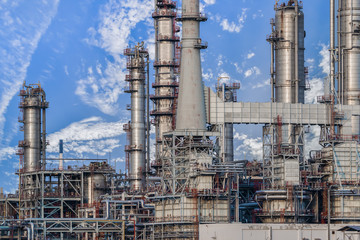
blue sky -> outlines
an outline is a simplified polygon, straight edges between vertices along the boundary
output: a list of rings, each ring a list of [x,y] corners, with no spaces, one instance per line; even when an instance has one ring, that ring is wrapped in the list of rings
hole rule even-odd
[[[23,138],[17,121],[19,114],[18,104],[19,100],[18,93],[23,82],[32,83],[41,83],[46,92],[50,107],[47,112],[47,129],[49,142],[48,157],[57,157],[59,139],[64,139],[65,157],[93,158],[111,158],[113,165],[116,160],[117,169],[124,169],[124,148],[126,136],[122,129],[122,125],[127,122],[130,116],[125,107],[130,102],[129,95],[123,92],[125,84],[125,59],[122,55],[123,49],[140,41],[144,41],[153,58],[154,55],[154,33],[151,15],[153,8],[153,0],[83,0],[79,1],[67,0],[0,0],[0,165],[1,171],[0,180],[5,191],[14,191],[17,178],[13,173],[18,166],[18,158],[15,154],[17,142]],[[270,48],[265,39],[270,32],[270,18],[274,17],[274,1],[266,0],[201,0],[203,10],[210,19],[201,25],[201,36],[209,45],[208,49],[202,52],[203,77],[206,85],[214,87],[218,76],[228,76],[234,81],[241,82],[242,87],[238,93],[238,100],[265,102],[270,100],[269,72]],[[322,80],[328,73],[328,52],[329,6],[322,1],[306,1],[304,5],[306,37],[306,64],[310,69],[309,79],[313,89],[306,94],[307,102],[314,102],[315,97],[322,94]],[[237,158],[259,159],[261,155],[261,126],[236,126],[235,145]],[[308,145],[316,147],[317,138],[312,137],[318,134],[315,127],[308,137]]]

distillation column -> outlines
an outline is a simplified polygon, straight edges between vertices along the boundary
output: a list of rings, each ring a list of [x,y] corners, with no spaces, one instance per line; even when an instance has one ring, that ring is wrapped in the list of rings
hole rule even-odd
[[[281,103],[304,103],[305,79],[304,54],[304,40],[305,36],[304,27],[304,16],[297,1],[290,1],[286,4],[284,3],[279,6],[275,6],[276,15],[274,23],[272,22],[273,28],[273,32],[267,40],[271,43],[273,56],[271,65],[272,87],[275,95],[273,101]],[[300,181],[299,172],[299,162],[301,162],[303,157],[303,132],[301,126],[287,125],[282,126],[281,119],[280,115],[274,122],[275,145],[275,153],[269,157],[282,158],[280,161],[284,161],[284,167],[273,172],[279,176],[272,176],[271,185],[285,186],[287,184],[293,184],[298,185]],[[286,170],[287,161],[291,161],[292,158],[296,158],[296,166],[290,167],[291,172]]]
[[[178,83],[175,76],[178,74],[179,60],[179,38],[175,34],[179,29],[174,22],[177,15],[176,10],[176,2],[169,0],[156,0],[155,11],[152,15],[154,19],[155,32],[156,41],[155,45],[156,49],[156,53],[154,65],[155,71],[155,81],[152,85],[156,93],[150,97],[154,103],[154,109],[150,114],[155,117],[156,146],[155,161],[154,167],[160,167],[160,155],[162,152],[162,147],[163,133],[174,131],[176,111],[176,103]]]
[[[144,190],[146,179],[146,132],[147,126],[145,117],[146,115],[145,106],[146,106],[145,102],[146,98],[145,89],[146,71],[145,69],[148,57],[148,52],[143,48],[142,44],[140,44],[134,48],[127,48],[124,53],[128,58],[127,68],[128,68],[130,74],[126,76],[126,81],[129,81],[129,88],[125,92],[131,93],[131,121],[130,126],[131,130],[131,142],[129,146],[126,146],[126,151],[130,151],[130,159],[128,173],[132,191],[140,191]]]
[[[339,5],[340,5],[338,18],[340,30],[338,39],[339,65],[338,67],[339,71],[339,83],[338,87],[339,93],[339,102],[344,105],[360,105],[360,29],[360,0],[341,0]],[[353,135],[357,140],[360,133],[360,120],[359,116],[352,116],[352,131],[343,129],[341,134],[348,135]]]
[[[310,220],[311,216],[306,214],[303,208],[307,205],[304,200],[309,197],[309,193],[303,192],[299,186],[301,185],[300,178],[300,165],[303,160],[303,139],[304,135],[302,126],[294,125],[283,125],[280,115],[272,123],[264,127],[264,178],[265,190],[258,192],[257,199],[263,203],[263,212],[260,216],[263,222],[302,222]],[[305,31],[304,30],[304,15],[301,10],[302,6],[296,1],[291,0],[286,3],[276,4],[275,9],[276,13],[275,18],[272,22],[272,32],[267,41],[271,42],[272,52],[271,71],[272,101],[282,103],[296,103],[303,104],[305,87],[304,46]],[[303,194],[307,196],[300,200],[295,196],[299,194]]]
[[[39,84],[33,84],[35,85],[24,86],[24,89],[20,91],[21,100],[19,108],[21,109],[23,116],[20,120],[23,124],[24,140],[19,142],[20,149],[18,153],[20,156],[20,160],[23,160],[23,168],[19,170],[20,185],[21,213],[24,217],[37,217],[39,213],[36,198],[40,196],[40,190],[37,176],[38,172],[45,168],[46,152],[46,128],[45,111],[48,106],[48,102],[46,102],[46,96],[44,91]]]

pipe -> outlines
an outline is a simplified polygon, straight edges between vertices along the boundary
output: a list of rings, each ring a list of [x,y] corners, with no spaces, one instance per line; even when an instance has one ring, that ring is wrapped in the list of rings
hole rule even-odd
[[[63,170],[63,166],[64,162],[63,157],[63,140],[59,140],[59,160],[60,158],[59,163],[59,170]]]
[[[45,171],[46,167],[46,144],[47,146],[46,139],[46,107],[44,106],[42,106],[42,166],[41,166]],[[45,104],[46,102],[46,96],[45,92],[40,86],[42,102],[42,104]]]
[[[146,127],[147,135],[146,133],[147,141],[147,147],[146,152],[147,150],[146,173],[146,181],[145,185],[147,186],[148,185],[147,182],[148,175],[150,171],[150,130],[151,132],[150,125],[150,105],[149,107],[150,101],[150,92],[149,88],[150,88],[149,78],[150,78],[149,74],[150,68],[149,70],[150,63],[149,59],[149,55],[148,53],[146,57],[147,61],[146,60],[147,68],[147,72],[146,89],[147,93],[146,94],[146,103],[147,107],[146,111],[147,123],[147,129]]]
[[[275,102],[275,64],[274,66],[275,60],[275,47],[274,42],[271,42],[271,101],[274,102]]]
[[[342,48],[341,43],[342,45],[341,36],[341,27],[340,29],[341,18],[340,9],[341,11],[342,0],[338,0],[338,16],[337,29],[338,47],[338,88],[338,96],[341,98],[337,100],[341,103],[339,104],[343,104],[342,84],[343,80],[343,76],[342,61],[343,63],[342,56]]]
[[[26,227],[27,233],[27,239],[30,240],[31,240],[31,231],[29,227]]]
[[[146,205],[144,201],[142,200],[130,200],[126,201],[122,200],[106,200],[107,203],[112,203],[129,204],[139,204],[140,202],[140,206],[144,209],[155,209],[155,207],[151,205]]]
[[[106,217],[104,218],[109,219],[110,215],[110,205],[109,200],[106,200]]]
[[[298,103],[299,101],[299,58],[299,25],[298,27],[299,21],[299,10],[298,1],[296,0],[295,3],[295,103]]]
[[[35,238],[34,227],[34,223],[31,222],[29,223],[31,227],[31,240],[34,240]]]
[[[330,67],[330,82],[331,86],[330,89],[330,93],[331,95],[335,95],[335,61],[336,63],[335,54],[335,0],[330,0],[330,52],[331,56]]]

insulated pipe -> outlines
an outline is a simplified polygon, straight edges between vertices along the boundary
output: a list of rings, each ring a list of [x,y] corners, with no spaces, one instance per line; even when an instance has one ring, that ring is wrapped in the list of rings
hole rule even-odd
[[[200,36],[200,21],[206,20],[206,18],[201,17],[199,9],[199,0],[183,0],[182,5],[182,17],[180,18],[182,22],[182,39],[181,58],[180,81],[177,114],[176,129],[179,130],[193,129],[200,130],[206,130],[205,107],[201,65],[200,49],[206,47],[202,42]]]
[[[336,62],[335,55],[335,0],[330,0],[330,52],[331,56],[330,65],[330,90],[330,94],[334,95],[335,93],[335,60]]]
[[[59,140],[59,170],[63,170],[63,166],[64,162],[63,157],[63,140]]]
[[[295,103],[298,103],[299,101],[299,10],[298,1],[296,0],[295,3],[295,62],[294,60],[295,66]]]

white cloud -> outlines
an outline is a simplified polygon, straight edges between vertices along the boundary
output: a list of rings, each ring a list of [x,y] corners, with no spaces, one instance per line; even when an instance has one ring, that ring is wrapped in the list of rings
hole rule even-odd
[[[5,148],[1,148],[0,151],[0,161],[13,158],[15,155],[16,151],[16,147],[7,147]]]
[[[247,78],[254,75],[260,75],[261,73],[260,69],[257,67],[255,66],[245,71],[244,76],[245,74],[245,78]]]
[[[218,63],[218,65],[216,66],[220,67],[225,63],[223,62],[224,56],[220,54],[217,59]]]
[[[328,75],[330,74],[330,56],[329,49],[328,51],[329,46],[324,44],[321,44],[322,49],[321,49],[320,53],[321,57],[321,61],[320,62],[319,67],[321,67],[323,72],[324,73]]]
[[[305,103],[313,104],[317,103],[317,97],[329,93],[324,93],[324,81],[328,83],[328,76],[330,72],[330,65],[329,67],[330,57],[328,49],[329,48],[325,44],[321,44],[321,49],[319,53],[320,57],[321,57],[319,67],[321,67],[324,74],[326,74],[325,79],[317,77],[315,77],[309,80],[310,88],[310,90],[306,91],[305,94]],[[306,61],[310,66],[309,70],[311,70],[314,68],[314,64],[315,60],[313,59],[309,59]]]
[[[256,89],[261,88],[268,86],[270,86],[270,79],[267,79],[262,82],[260,82],[252,86],[252,89]]]
[[[0,60],[0,69],[1,67],[0,80],[1,84],[0,91],[0,140],[4,134],[5,114],[10,103],[10,102],[19,90],[26,77],[27,70],[31,62],[31,58],[36,49],[41,38],[46,31],[52,20],[56,14],[59,1],[55,0],[48,3],[44,3],[38,1],[26,6],[32,6],[28,10],[32,14],[15,14],[19,11],[22,11],[20,1],[3,2],[4,6],[0,8],[0,16],[2,16],[2,21],[0,21],[0,50],[2,57]],[[13,15],[17,15],[16,19]]]
[[[263,10],[258,10],[257,12],[252,15],[252,17],[255,21],[255,19],[264,17],[264,15],[262,11]]]
[[[82,157],[85,155],[92,154],[102,156],[112,152],[115,149],[121,146],[119,136],[124,134],[123,127],[125,121],[113,122],[105,122],[101,117],[91,117],[71,124],[60,131],[50,134],[48,137],[50,144],[47,149],[48,153],[58,153],[58,144],[60,139],[64,140],[64,153],[72,154],[78,157]]]
[[[80,96],[81,100],[88,105],[96,107],[105,114],[115,115],[120,108],[118,104],[118,99],[126,84],[125,80],[126,58],[122,56],[124,49],[128,46],[131,35],[131,31],[135,28],[138,23],[142,22],[146,23],[151,21],[151,13],[153,10],[153,5],[151,0],[110,0],[100,11],[100,16],[101,20],[97,28],[89,28],[90,39],[85,40],[91,45],[104,49],[107,53],[113,57],[111,61],[106,58],[104,66],[102,66],[103,72],[99,73],[89,72],[85,78],[80,79],[77,83],[77,88],[75,93]],[[145,41],[152,57],[154,57],[154,46],[153,48],[154,39],[150,35],[153,30],[148,30],[149,39]]]
[[[246,18],[247,18],[247,9],[243,7],[241,15],[238,15],[238,17],[237,22],[230,22],[228,19],[224,18],[222,19],[219,17],[216,19],[220,21],[220,25],[224,31],[227,31],[232,33],[234,32],[239,33],[244,26]]]
[[[236,149],[235,154],[237,158],[242,157],[242,155],[246,155],[247,159],[252,160],[251,158],[258,160],[261,160],[263,157],[263,146],[262,139],[259,137],[255,138],[251,138],[247,135],[245,134],[235,133],[234,136],[234,140],[240,141],[241,142]]]
[[[317,97],[320,96],[324,95],[324,89],[323,80],[320,78],[314,78],[309,81],[310,86],[310,90],[306,91],[305,94],[305,103],[309,104],[313,104],[317,103]]]
[[[243,70],[242,70],[237,62],[233,63],[234,67],[235,66],[237,73],[242,74],[243,72]]]
[[[250,59],[254,57],[255,55],[255,53],[251,52],[249,54],[248,52],[247,59]]]
[[[208,5],[212,5],[216,3],[216,0],[204,0],[204,2]]]
[[[87,77],[78,81],[77,86],[75,93],[80,96],[81,100],[88,105],[96,107],[104,113],[110,115],[116,115],[120,108],[117,103],[119,98],[120,94],[123,93],[123,89],[126,85],[125,78],[125,73],[122,71],[126,64],[126,60],[121,58],[117,62],[113,63],[107,60],[106,61],[106,66],[104,72],[100,71],[93,71],[91,67],[89,69]],[[99,65],[97,66],[99,69],[103,69],[103,66]]]
[[[211,82],[210,81],[214,80],[214,75],[212,69],[209,68],[205,73],[203,69],[202,72],[203,70],[202,74],[203,80],[207,81]]]
[[[315,150],[319,150],[322,148],[320,144],[319,146],[320,132],[320,126],[312,126],[309,128],[309,132],[305,134],[305,138],[304,155],[307,160],[308,160],[310,151]],[[306,125],[305,128],[307,128]]]

